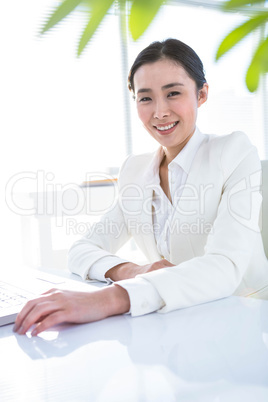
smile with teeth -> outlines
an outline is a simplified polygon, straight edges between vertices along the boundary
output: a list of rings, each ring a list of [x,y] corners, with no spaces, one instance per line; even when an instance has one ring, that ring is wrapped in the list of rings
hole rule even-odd
[[[179,123],[178,122],[178,121],[175,122],[165,126],[154,126],[158,129],[156,130],[163,131],[168,130],[172,128]]]

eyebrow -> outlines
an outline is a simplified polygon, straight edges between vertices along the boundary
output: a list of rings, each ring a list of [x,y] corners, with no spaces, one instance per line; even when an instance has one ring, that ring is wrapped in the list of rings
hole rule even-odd
[[[161,87],[162,90],[171,88],[175,86],[184,86],[184,84],[177,82],[173,82],[175,83],[170,83],[165,85]],[[138,90],[137,93],[151,92],[153,91],[149,88],[142,88]]]

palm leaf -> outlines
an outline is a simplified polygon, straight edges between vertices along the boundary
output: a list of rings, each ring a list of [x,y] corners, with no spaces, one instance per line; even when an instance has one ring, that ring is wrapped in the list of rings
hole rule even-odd
[[[223,7],[223,9],[228,10],[241,7],[248,5],[256,4],[259,3],[263,3],[263,0],[230,0],[226,2],[224,2]],[[250,11],[250,6],[249,9]]]
[[[134,40],[137,40],[146,30],[158,12],[161,6],[166,0],[133,0],[133,2],[130,13],[129,22],[129,28],[131,35]]]
[[[86,46],[96,31],[101,22],[108,11],[112,5],[114,1],[115,0],[95,0],[91,2],[91,13],[89,21],[83,32],[78,45],[77,55],[80,56]]]
[[[51,15],[45,24],[41,31],[42,35],[44,33],[60,22],[62,20],[76,8],[82,1],[83,0],[66,0],[61,3],[59,7],[55,9],[55,10]]]
[[[250,19],[238,27],[236,28],[225,37],[221,43],[217,51],[216,57],[216,61],[232,48],[240,41],[251,32],[257,28],[261,25],[266,23],[268,19],[268,12],[264,12]]]
[[[268,72],[268,36],[266,39],[261,42],[256,51],[249,67],[246,76],[246,83],[249,90],[249,91],[254,92],[258,88],[260,76]]]

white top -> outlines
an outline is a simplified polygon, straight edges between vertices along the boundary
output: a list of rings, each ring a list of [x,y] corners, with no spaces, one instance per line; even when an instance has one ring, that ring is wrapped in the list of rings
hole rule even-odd
[[[161,146],[158,151],[155,158],[155,166],[152,173],[153,175],[153,181],[155,184],[153,187],[153,203],[152,203],[154,212],[153,215],[154,233],[159,254],[165,259],[170,260],[170,236],[171,222],[176,209],[177,204],[180,199],[184,187],[194,158],[203,140],[202,134],[195,131],[195,133],[174,160],[172,160],[168,166],[168,177],[170,193],[172,202],[171,204],[160,185],[159,168],[165,152]]]
[[[160,185],[159,168],[165,154],[161,146],[155,156],[152,166],[152,170],[148,175],[148,181],[153,182],[153,221],[154,233],[158,251],[161,256],[169,261],[170,257],[170,230],[172,217],[176,210],[176,206],[181,196],[183,188],[185,184],[194,158],[203,140],[203,135],[196,130],[193,135],[185,146],[177,156],[168,166],[168,176],[169,186],[172,203],[171,204]],[[130,311],[133,316],[143,315],[160,309],[164,306],[164,302],[152,284],[141,277],[129,280],[123,280],[116,283],[122,287],[128,292],[131,307]],[[92,265],[88,274],[88,279],[103,280],[106,271],[117,265],[127,261],[114,256],[105,256]],[[107,278],[107,283],[112,283],[111,279]]]

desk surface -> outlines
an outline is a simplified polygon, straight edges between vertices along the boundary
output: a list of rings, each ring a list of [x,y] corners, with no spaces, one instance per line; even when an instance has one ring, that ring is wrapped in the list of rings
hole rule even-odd
[[[145,316],[133,318],[127,315],[113,317],[95,323],[80,325],[62,325],[45,332],[37,337],[14,335],[11,325],[0,328],[0,354],[1,358],[0,379],[0,401],[76,401],[119,402],[156,401],[167,402],[171,401],[225,402],[268,402],[268,301],[231,297],[219,301],[165,314],[156,313]]]

